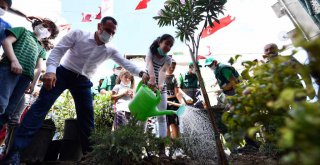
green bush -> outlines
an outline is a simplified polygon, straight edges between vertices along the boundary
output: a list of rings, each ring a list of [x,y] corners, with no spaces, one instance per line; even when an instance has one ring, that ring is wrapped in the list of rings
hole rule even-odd
[[[279,146],[286,151],[286,153],[282,160],[284,163],[293,164],[291,163],[300,164],[318,164],[320,161],[320,133],[319,135],[320,129],[320,103],[300,103],[298,104],[293,104],[293,111],[291,111],[289,116],[285,120],[286,126],[280,129],[281,134],[281,138],[279,140]]]
[[[114,116],[114,112],[112,106],[111,97],[111,93],[107,93],[109,94],[100,95],[96,95],[94,98],[94,111],[95,123],[95,127],[96,129],[100,129],[104,127],[112,127]]]
[[[129,122],[129,124],[121,127],[113,131],[109,128],[104,127],[100,129],[96,129],[91,136],[91,140],[93,144],[93,151],[89,153],[83,163],[86,164],[139,164],[146,161],[150,163],[151,160],[154,163],[158,163],[162,160],[155,156],[159,154],[161,143],[169,147],[169,156],[171,157],[176,149],[181,148],[181,140],[177,139],[173,140],[168,138],[158,138],[153,134],[151,129],[144,131],[144,126],[139,122],[133,120]]]
[[[50,110],[46,118],[52,118],[55,124],[57,129],[56,131],[59,134],[58,139],[61,139],[63,135],[64,125],[65,119],[76,119],[76,113],[74,101],[70,91],[66,90],[67,91],[63,92],[54,104]],[[111,104],[111,97],[110,93],[105,95],[96,95],[94,99],[94,111],[95,123],[95,127],[99,128],[108,126],[109,127],[113,126],[112,125],[114,113]]]
[[[297,76],[297,72],[300,73],[299,69],[307,69],[303,67],[299,68],[295,68],[290,65],[290,56],[283,56],[261,65],[250,61],[242,63],[245,69],[242,73],[243,80],[236,88],[237,95],[228,97],[228,100],[232,106],[231,110],[227,112],[223,115],[223,119],[228,127],[228,133],[225,137],[230,145],[240,145],[245,135],[248,135],[254,138],[257,132],[260,132],[262,137],[258,139],[262,145],[261,148],[270,153],[278,152],[277,142],[280,137],[279,129],[285,125],[285,119],[289,114],[291,100],[302,100],[306,97],[306,93],[301,83],[301,79]]]

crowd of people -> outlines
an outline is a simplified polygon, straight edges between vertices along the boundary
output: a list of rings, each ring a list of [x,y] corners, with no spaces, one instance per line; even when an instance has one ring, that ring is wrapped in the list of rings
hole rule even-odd
[[[134,96],[135,86],[134,76],[140,77],[143,83],[148,85],[153,90],[159,90],[161,94],[161,101],[158,105],[159,109],[177,110],[182,104],[204,109],[206,105],[201,97],[201,93],[198,78],[195,72],[195,66],[202,66],[198,64],[190,63],[189,69],[185,74],[174,75],[177,62],[168,54],[174,44],[174,37],[168,34],[164,34],[153,41],[149,48],[145,59],[146,69],[141,69],[123,56],[113,47],[109,43],[116,32],[117,22],[113,17],[107,16],[102,19],[95,32],[88,32],[81,30],[72,30],[59,41],[54,47],[49,40],[56,38],[59,32],[55,23],[48,19],[43,19],[35,17],[29,17],[33,31],[30,31],[23,27],[12,27],[0,17],[0,32],[1,45],[4,51],[0,61],[0,129],[11,128],[7,132],[7,140],[12,141],[11,145],[2,156],[1,164],[20,164],[20,151],[29,145],[34,135],[38,131],[51,107],[64,90],[69,90],[73,97],[75,103],[80,136],[83,154],[91,152],[89,138],[94,127],[94,121],[92,89],[93,84],[90,80],[96,72],[99,65],[105,60],[112,59],[116,64],[113,68],[113,75],[107,78],[100,78],[97,90],[100,95],[111,91],[111,97],[114,102],[115,117],[113,126],[115,130],[127,124],[132,117],[128,105]],[[240,82],[240,75],[234,67],[220,63],[218,60],[210,57],[205,60],[205,66],[210,68],[213,72],[212,74],[216,79],[220,89],[215,92],[223,103],[225,96],[235,96],[235,85]],[[175,115],[157,117],[157,133],[160,138],[170,137],[175,138],[179,137],[179,117]],[[23,107],[25,94],[34,94],[34,88],[38,84],[41,73],[44,69],[43,63],[46,58],[46,68],[41,77],[42,86],[39,93],[35,95],[36,100],[26,104],[29,108]],[[275,44],[268,44],[265,49],[266,62],[278,56],[278,49]],[[12,4],[11,0],[0,0],[0,16],[4,14]],[[160,147],[160,156],[165,156],[165,147],[163,143]],[[302,75],[309,86],[311,81],[309,75]],[[292,59],[292,65],[299,66],[298,62]],[[21,112],[27,108],[20,123]],[[47,59],[45,54],[50,50],[52,50]],[[314,93],[309,93],[310,98],[314,98]],[[247,143],[252,144],[248,138]]]

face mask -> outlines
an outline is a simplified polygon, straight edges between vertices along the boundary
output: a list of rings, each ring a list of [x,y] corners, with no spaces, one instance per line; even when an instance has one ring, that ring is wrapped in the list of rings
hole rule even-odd
[[[0,10],[0,16],[3,16],[5,13],[5,9],[4,11],[1,7]]]
[[[105,42],[103,43],[107,43],[110,42],[111,38],[112,38],[110,34],[105,31],[103,31],[99,36],[100,41]]]
[[[120,84],[123,86],[130,88],[131,86],[131,80],[128,84],[124,84],[121,80]]]
[[[121,71],[122,70],[119,70],[115,69],[114,74],[118,76],[119,76],[119,75]]]
[[[41,38],[41,39],[50,37],[51,33],[47,30],[49,29],[42,27],[44,26],[40,24],[40,25],[35,26],[34,31],[35,35],[39,38]]]
[[[210,68],[211,70],[215,70],[217,67],[217,66],[213,64]]]
[[[195,74],[196,74],[196,73],[195,69],[192,69],[192,73]]]
[[[164,57],[168,56],[167,55],[167,54],[163,52],[163,50],[159,47],[158,46],[157,50],[159,54],[160,55]]]

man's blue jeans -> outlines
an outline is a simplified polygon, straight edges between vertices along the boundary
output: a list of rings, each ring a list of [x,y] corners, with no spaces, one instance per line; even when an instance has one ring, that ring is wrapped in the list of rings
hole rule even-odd
[[[31,81],[31,78],[22,74],[18,75],[11,72],[11,68],[10,65],[2,64],[0,64],[0,130],[4,124],[7,123],[11,114],[15,113],[18,107],[17,106],[18,104],[21,100],[24,95],[24,93]]]
[[[24,118],[21,123],[19,128],[15,131],[15,137],[12,148],[14,150],[21,150],[29,145],[33,137],[42,125],[43,121],[51,107],[64,90],[69,89],[74,99],[76,108],[77,118],[79,128],[80,132],[80,138],[82,146],[83,152],[86,153],[89,149],[89,141],[88,139],[94,126],[93,103],[91,92],[92,83],[89,79],[84,76],[75,73],[67,69],[62,66],[58,66],[56,73],[57,79],[55,86],[52,90],[47,90],[43,87],[41,88],[39,96],[36,101],[32,105]]]

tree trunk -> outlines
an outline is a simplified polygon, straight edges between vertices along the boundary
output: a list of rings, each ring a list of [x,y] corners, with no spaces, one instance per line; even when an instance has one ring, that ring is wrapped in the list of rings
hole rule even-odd
[[[211,107],[208,95],[206,91],[202,76],[201,75],[199,68],[199,67],[195,58],[194,54],[190,49],[190,52],[194,67],[196,70],[196,75],[197,75],[200,86],[202,93],[208,112],[210,121],[212,125],[213,129],[215,133],[215,140],[217,148],[218,159],[218,163],[221,165],[227,165],[228,163],[223,147],[221,141],[220,136],[220,132],[217,126],[217,124],[215,120],[215,115]]]

